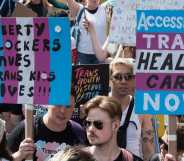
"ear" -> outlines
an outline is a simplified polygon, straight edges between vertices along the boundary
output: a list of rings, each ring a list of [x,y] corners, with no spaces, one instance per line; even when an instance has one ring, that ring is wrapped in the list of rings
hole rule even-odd
[[[109,78],[109,92],[111,90],[113,83],[111,78]]]
[[[112,127],[113,131],[117,131],[119,129],[120,125],[120,120],[117,119],[113,121]]]

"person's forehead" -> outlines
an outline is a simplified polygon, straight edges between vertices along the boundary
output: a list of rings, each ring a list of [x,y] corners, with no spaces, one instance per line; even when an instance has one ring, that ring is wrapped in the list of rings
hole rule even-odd
[[[107,112],[103,110],[102,110],[99,108],[94,108],[90,110],[87,117],[89,119],[97,120],[101,120],[109,118],[109,116]]]
[[[114,64],[112,71],[113,73],[119,71],[126,72],[124,71],[131,72],[132,71],[131,67],[125,64],[116,64],[115,66]]]

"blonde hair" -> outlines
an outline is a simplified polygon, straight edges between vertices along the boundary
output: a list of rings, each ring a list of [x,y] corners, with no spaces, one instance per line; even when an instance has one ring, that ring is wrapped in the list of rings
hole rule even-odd
[[[81,146],[75,146],[71,147],[68,147],[63,150],[65,151],[61,151],[55,154],[53,158],[52,157],[51,161],[96,161],[90,153],[84,150],[85,149]]]
[[[124,65],[130,68],[130,69],[133,75],[134,73],[134,69],[135,59],[131,58],[115,58],[117,59],[113,59],[113,60],[110,64],[110,68],[109,66],[110,70],[110,77],[112,75],[114,67],[118,65]]]
[[[95,96],[95,97],[89,100],[84,106],[84,111],[87,116],[90,110],[95,108],[99,108],[99,109],[104,111],[107,112],[107,113],[111,119],[119,118],[117,119],[121,120],[122,112],[121,105],[115,100],[111,97],[107,96]]]

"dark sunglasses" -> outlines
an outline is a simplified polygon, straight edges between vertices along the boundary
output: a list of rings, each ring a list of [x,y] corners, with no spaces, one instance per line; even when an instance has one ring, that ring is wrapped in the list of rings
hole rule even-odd
[[[112,79],[116,80],[117,81],[122,81],[124,79],[126,81],[132,80],[135,76],[132,74],[131,73],[123,74],[117,73],[119,74],[112,75]]]
[[[99,120],[93,121],[85,120],[84,123],[85,128],[88,129],[92,124],[96,129],[101,130],[103,129],[103,122]]]

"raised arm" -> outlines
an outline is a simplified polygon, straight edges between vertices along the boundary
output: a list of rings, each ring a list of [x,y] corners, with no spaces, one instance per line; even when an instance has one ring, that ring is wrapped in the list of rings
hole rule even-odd
[[[89,33],[91,37],[92,43],[96,56],[99,61],[104,61],[107,57],[108,53],[107,55],[107,50],[106,52],[108,37],[103,46],[104,47],[101,47],[98,39],[96,33],[95,29],[92,23],[86,19],[83,22],[83,24],[87,32],[89,32]]]
[[[151,118],[152,120],[152,116],[150,115],[143,115],[145,116],[140,116],[142,120],[142,143],[143,155],[144,161],[148,161],[153,154],[154,152],[154,133]]]
[[[70,16],[72,17],[76,17],[78,12],[80,8],[79,2],[78,4],[75,0],[64,0],[67,2],[70,12]]]

